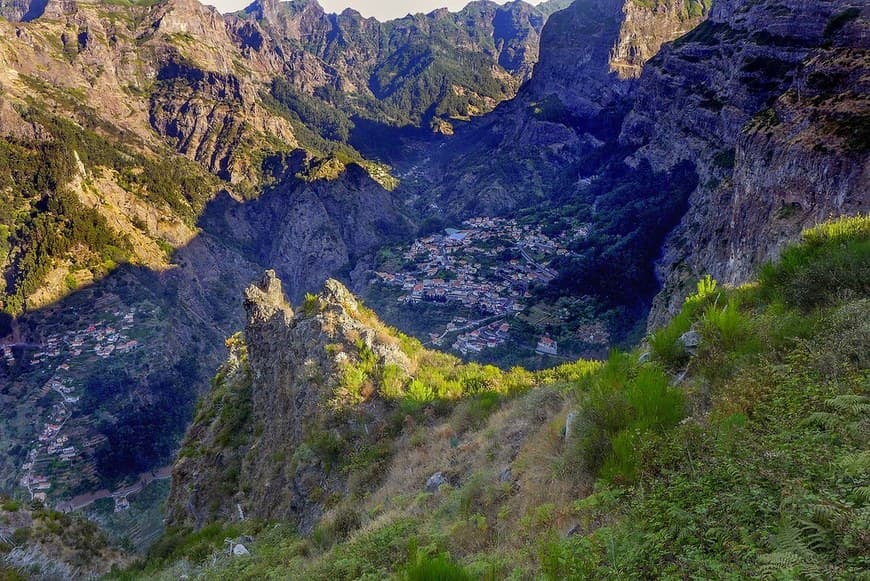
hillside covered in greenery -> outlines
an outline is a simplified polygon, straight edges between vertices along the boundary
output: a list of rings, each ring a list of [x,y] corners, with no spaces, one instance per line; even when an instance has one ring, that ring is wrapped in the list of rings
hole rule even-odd
[[[231,519],[195,529],[171,528],[147,557],[116,578],[177,579],[180,575],[212,579],[304,578],[309,579],[394,578],[404,579],[685,577],[858,578],[870,567],[867,535],[870,468],[868,442],[868,354],[870,350],[870,218],[858,217],[818,226],[760,271],[756,282],[735,289],[722,287],[709,277],[701,280],[679,314],[632,352],[613,351],[606,362],[579,362],[533,375],[517,368],[453,390],[394,389],[390,408],[397,419],[396,429],[381,433],[376,454],[355,454],[352,440],[331,466],[350,475],[366,472],[374,485],[328,501],[325,515],[309,534],[301,535],[295,523]],[[233,402],[250,396],[251,374],[237,372],[237,383],[220,376],[213,401]],[[428,375],[455,378],[458,387],[466,375],[454,360],[427,358],[428,363],[449,365],[451,370]],[[364,370],[372,392],[382,391],[387,377],[372,364]],[[244,544],[249,555],[229,556],[227,539]],[[327,464],[330,447],[311,446],[307,452]],[[409,385],[426,384],[426,378],[415,378]]]

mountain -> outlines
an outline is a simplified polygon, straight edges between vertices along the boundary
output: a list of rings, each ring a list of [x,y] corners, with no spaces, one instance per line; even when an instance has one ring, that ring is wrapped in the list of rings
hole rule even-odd
[[[725,289],[709,277],[701,281],[676,318],[636,350],[611,353],[606,362],[579,361],[537,373],[460,364],[455,358],[434,353],[383,325],[335,280],[292,310],[272,271],[245,292],[248,326],[227,343],[231,353],[200,408],[175,467],[169,509],[172,527],[147,561],[129,571],[134,578],[160,575],[186,562],[193,574],[322,578],[405,577],[452,570],[452,577],[506,576],[564,578],[634,575],[750,575],[816,572],[849,577],[863,569],[866,553],[863,539],[867,443],[861,431],[867,406],[868,285],[870,221],[861,217],[821,225],[803,234],[803,243],[785,249],[781,262],[762,268],[757,284]],[[246,557],[216,556],[225,537],[245,547]]]
[[[645,320],[653,296],[652,327],[671,317],[693,282],[708,271],[730,283],[739,283],[808,226],[828,216],[867,212],[866,148],[860,145],[867,107],[861,88],[867,67],[865,10],[848,1],[788,5],[787,12],[776,2],[720,2],[711,7],[698,3],[578,2],[551,17],[542,35],[541,57],[532,79],[512,101],[467,128],[467,146],[456,145],[435,166],[447,177],[430,183],[438,210],[457,217],[490,213],[515,213],[569,232],[578,222],[592,224],[590,235],[570,249],[578,256],[552,264],[562,275],[549,287],[554,297],[593,296],[608,310],[614,337],[624,336],[632,321]],[[570,63],[583,63],[580,75]]]
[[[545,19],[544,15],[528,3],[514,2],[502,6],[486,1],[473,2],[458,13],[440,9],[427,15],[419,14],[383,23],[348,10],[338,15],[326,14],[314,1],[280,3],[275,0],[263,0],[233,16],[234,26],[258,39],[252,48],[284,54],[289,66],[285,75],[294,89],[323,98],[343,111],[394,124],[437,122],[446,123],[449,117],[463,118],[491,110],[497,103],[513,96],[519,85],[529,77],[538,54],[538,38]]]
[[[675,306],[673,293],[679,296],[692,279],[706,271],[729,283],[744,282],[756,266],[773,257],[804,228],[823,220],[826,216],[866,212],[870,203],[866,190],[868,175],[866,140],[862,138],[870,111],[865,90],[868,51],[866,32],[868,12],[856,2],[823,2],[782,12],[773,2],[750,5],[722,2],[715,5],[708,21],[661,53],[647,69],[634,110],[627,117],[620,140],[639,148],[634,159],[647,159],[655,167],[669,167],[683,159],[693,159],[701,177],[699,188],[691,195],[689,211],[670,238],[658,269],[666,285],[656,304]],[[665,96],[659,80],[668,79]],[[699,92],[699,82],[711,88]],[[654,320],[664,320],[657,309]]]
[[[48,482],[47,500],[81,506],[96,490],[110,495],[169,463],[222,354],[221,344],[246,321],[238,296],[261,271],[273,268],[294,304],[335,277],[363,296],[388,323],[431,340],[447,328],[490,324],[491,312],[460,313],[454,303],[400,301],[371,281],[384,263],[398,263],[413,244],[478,217],[499,217],[518,238],[480,245],[489,258],[462,268],[492,275],[483,285],[504,286],[510,332],[497,357],[488,347],[473,357],[509,368],[519,362],[537,370],[554,362],[535,348],[544,336],[561,345],[557,357],[602,356],[614,345],[631,346],[672,316],[690,285],[707,272],[736,285],[822,216],[866,212],[866,9],[846,0],[817,2],[723,1],[580,0],[561,10],[476,2],[457,14],[439,11],[382,24],[352,12],[328,15],[313,2],[258,2],[236,14],[222,15],[191,0],[125,4],[51,1],[46,4],[3,3],[4,14],[25,22],[0,22],[0,245],[4,346],[0,368],[0,487],[30,494]],[[316,474],[337,491],[353,490],[350,479],[304,462],[282,474],[238,473],[254,489],[270,482],[300,486],[273,515],[298,517],[306,531],[327,507],[310,480]],[[192,459],[188,483],[205,491],[189,513],[176,508],[176,522],[195,525],[239,509],[200,480]],[[424,377],[454,389],[465,377],[486,382],[495,370],[452,363],[446,376]],[[242,470],[248,439],[214,465]],[[228,437],[200,417],[203,447]],[[522,284],[506,284],[492,257],[522,273]],[[381,450],[364,450],[362,465],[379,464]],[[342,335],[348,353],[358,359],[366,352]],[[332,449],[332,435],[308,444]],[[426,278],[451,284],[436,267]],[[269,451],[287,455],[277,436]],[[332,374],[336,361],[323,359],[321,367]]]

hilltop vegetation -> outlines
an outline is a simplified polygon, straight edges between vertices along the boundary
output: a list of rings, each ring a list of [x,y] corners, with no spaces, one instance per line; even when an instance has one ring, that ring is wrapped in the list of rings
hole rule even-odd
[[[820,226],[805,233],[803,244],[785,250],[781,260],[762,269],[757,282],[731,290],[706,277],[673,321],[632,352],[615,351],[601,364],[583,362],[534,375],[518,370],[488,375],[483,389],[442,390],[436,387],[473,370],[432,355],[397,400],[407,419],[378,443],[389,453],[380,459],[377,484],[336,499],[311,534],[300,535],[293,523],[255,522],[212,523],[198,531],[172,529],[148,557],[119,578],[176,578],[181,574],[214,579],[289,577],[317,579],[394,578],[623,578],[628,575],[815,577],[855,578],[868,569],[868,464],[867,427],[870,338],[870,218],[858,217]],[[388,375],[360,356],[343,389],[371,382],[375,390],[387,390]],[[222,540],[246,536],[251,556],[225,557]],[[353,471],[352,456],[342,454],[338,464]],[[411,397],[420,388],[426,397]]]
[[[95,524],[77,516],[70,516],[47,508],[37,501],[27,505],[4,496],[0,496],[0,578],[11,581],[35,578],[54,579],[58,578],[91,577],[107,573],[113,566],[121,566],[129,562],[123,552],[110,546],[108,540]]]
[[[121,133],[83,112],[85,126],[33,107],[21,111],[23,119],[40,127],[50,138],[42,140],[0,137],[0,267],[4,275],[0,280],[0,317],[18,316],[28,308],[28,299],[45,284],[46,275],[62,260],[70,260],[69,291],[76,288],[75,270],[87,271],[93,276],[101,276],[123,263],[136,260],[134,244],[129,235],[110,225],[99,209],[85,204],[81,191],[94,188],[94,181],[108,174],[120,188],[192,226],[214,191],[213,183],[198,166],[185,160],[159,158],[151,153],[143,153],[141,142],[133,136]],[[141,222],[133,225],[144,236],[152,236]],[[164,250],[172,249],[166,241],[158,240]],[[0,335],[8,332],[0,320]]]

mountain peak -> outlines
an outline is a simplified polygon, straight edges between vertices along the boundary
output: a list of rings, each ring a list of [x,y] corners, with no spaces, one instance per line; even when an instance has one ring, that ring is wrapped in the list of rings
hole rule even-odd
[[[293,310],[285,299],[281,282],[274,270],[267,270],[260,281],[249,286],[245,291],[245,300],[244,304],[248,319],[249,326],[272,320],[278,313],[283,314],[284,321],[288,322],[293,316]]]
[[[311,432],[327,430],[339,442],[365,442],[385,429],[390,403],[380,384],[391,372],[405,378],[412,366],[397,337],[374,316],[366,312],[344,284],[329,278],[318,295],[308,294],[295,316],[284,296],[281,281],[272,269],[245,290],[245,306],[248,318],[241,355],[231,353],[208,400],[205,408],[229,407],[249,411],[251,419],[229,444],[221,439],[228,429],[220,415],[202,414],[191,429],[184,447],[195,451],[175,468],[170,517],[174,522],[198,525],[213,518],[237,518],[236,502],[244,507],[244,513],[254,518],[295,520],[303,530],[309,530],[325,509],[317,489],[322,486],[344,493],[348,485],[346,475],[327,470],[315,456],[293,465],[276,465],[272,457],[293,457],[299,447],[309,445]],[[220,463],[228,462],[239,480],[240,492],[231,499],[218,490],[216,472],[228,467]],[[250,424],[262,425],[262,432],[255,434]],[[189,495],[194,491],[192,502],[176,502]]]

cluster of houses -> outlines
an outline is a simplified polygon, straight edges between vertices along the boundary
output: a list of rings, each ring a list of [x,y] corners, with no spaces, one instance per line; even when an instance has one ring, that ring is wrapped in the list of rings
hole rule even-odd
[[[62,335],[51,335],[46,339],[42,349],[33,353],[30,363],[36,365],[45,363],[50,359],[66,356],[77,357],[84,353],[91,352],[102,358],[107,358],[114,353],[126,353],[136,349],[139,345],[138,341],[127,336],[122,331],[132,329],[136,310],[132,308],[127,311],[116,311],[112,313],[120,320],[120,330],[105,321],[99,321],[89,324],[86,328],[73,331],[69,331]],[[4,357],[12,357],[12,350],[10,346],[4,346]],[[68,370],[69,366],[65,363],[58,368]]]
[[[401,303],[416,303],[423,302],[444,303],[455,302],[492,314],[509,314],[522,311],[524,307],[521,301],[531,283],[547,283],[557,275],[554,271],[533,261],[526,253],[534,252],[552,255],[567,254],[568,250],[559,242],[541,233],[539,229],[510,220],[483,217],[465,220],[462,230],[448,228],[443,235],[432,235],[416,240],[403,254],[403,259],[414,266],[410,272],[375,272],[379,280],[390,286],[400,287],[406,292],[397,299]],[[484,262],[492,263],[494,258],[508,249],[520,250],[522,257],[485,267]]]
[[[475,328],[470,325],[455,326],[451,323],[442,334],[434,333],[431,338],[435,344],[441,344],[447,334],[457,331],[468,331],[458,335],[453,344],[454,349],[464,354],[475,353],[504,343],[511,327],[502,320],[525,310],[524,298],[530,298],[529,289],[533,284],[547,284],[558,274],[545,263],[553,258],[571,254],[566,245],[569,240],[588,234],[587,226],[555,238],[545,235],[539,227],[521,224],[514,220],[488,217],[478,217],[464,221],[461,229],[448,228],[441,234],[434,234],[416,240],[401,254],[406,264],[396,272],[377,271],[374,281],[403,290],[397,300],[401,304],[432,303],[456,303],[500,320]],[[543,352],[550,353],[551,346],[545,344]],[[503,258],[506,251],[511,258]]]
[[[504,343],[508,336],[511,327],[508,323],[500,321],[496,321],[487,325],[469,332],[459,334],[452,346],[453,349],[458,351],[464,355],[471,353],[478,353],[487,348],[494,348]]]
[[[37,394],[40,398],[54,391],[60,398],[53,406],[44,424],[31,445],[27,460],[22,466],[21,485],[30,491],[32,498],[45,501],[46,493],[51,487],[51,475],[39,473],[38,468],[46,466],[40,459],[55,458],[63,462],[70,462],[78,456],[79,449],[69,441],[69,435],[62,433],[67,420],[72,414],[72,410],[81,398],[76,393],[75,381],[72,373],[76,358],[92,354],[102,358],[108,358],[114,354],[127,353],[139,347],[138,341],[130,338],[123,332],[133,327],[136,309],[114,311],[115,322],[100,321],[94,322],[81,329],[69,331],[61,335],[52,335],[46,338],[41,348],[32,355],[31,364],[43,366],[43,373],[51,374]],[[10,363],[14,362],[12,346],[5,345],[2,350],[4,358]]]

